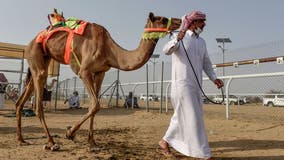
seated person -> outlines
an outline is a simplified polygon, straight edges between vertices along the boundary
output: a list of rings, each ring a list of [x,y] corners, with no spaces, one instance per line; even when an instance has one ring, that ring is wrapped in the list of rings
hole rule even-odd
[[[132,92],[129,92],[129,94],[125,100],[124,107],[127,108],[131,108],[132,106],[132,96],[133,98],[133,103],[134,101],[133,106],[135,108],[139,108],[138,102],[137,101],[137,97],[133,97],[133,96]]]
[[[74,91],[72,96],[69,97],[69,98],[64,101],[64,103],[65,105],[68,100],[69,109],[76,108],[78,109],[82,107],[80,107],[80,102],[79,95],[77,91]]]

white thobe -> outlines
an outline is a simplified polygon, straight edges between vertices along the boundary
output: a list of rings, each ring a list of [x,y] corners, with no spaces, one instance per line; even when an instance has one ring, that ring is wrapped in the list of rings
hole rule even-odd
[[[173,39],[166,44],[163,50],[166,54],[172,54],[172,74],[171,95],[171,99],[174,110],[174,113],[172,117],[167,131],[163,139],[169,143],[169,145],[181,153],[188,156],[200,158],[204,158],[211,157],[211,153],[208,142],[203,119],[203,113],[201,91],[197,83],[196,77],[193,72],[181,42],[176,40],[176,35],[172,35]],[[198,37],[189,30],[188,29],[183,39],[183,43],[189,58],[197,75],[198,82],[202,85],[202,71],[204,70],[208,77],[213,81],[217,78],[213,70],[211,62],[208,55],[205,41],[200,37]]]

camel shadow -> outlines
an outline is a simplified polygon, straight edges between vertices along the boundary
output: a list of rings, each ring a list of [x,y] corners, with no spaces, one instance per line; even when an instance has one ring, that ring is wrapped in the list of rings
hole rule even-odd
[[[129,115],[133,114],[137,111],[142,110],[140,109],[134,109],[116,108],[101,108],[97,115],[111,116],[122,115]],[[50,110],[45,113],[59,114],[63,114],[78,115],[83,115],[87,114],[88,110],[88,108],[82,108],[78,109],[58,109],[55,111]]]
[[[33,133],[42,133],[44,136],[44,132],[42,127],[28,126],[24,127],[22,127],[22,130],[24,134]],[[0,127],[0,135],[5,134],[12,134],[17,132],[16,129],[16,127]],[[66,128],[49,128],[52,132],[53,133],[64,133],[66,132]]]

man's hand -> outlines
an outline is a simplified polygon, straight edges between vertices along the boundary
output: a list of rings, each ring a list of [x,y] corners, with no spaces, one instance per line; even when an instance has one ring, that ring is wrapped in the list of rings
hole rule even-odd
[[[217,85],[218,90],[219,89],[224,86],[223,81],[219,79],[217,79],[214,81],[215,85]]]
[[[178,41],[182,40],[185,35],[186,31],[182,30],[178,33],[177,39]]]

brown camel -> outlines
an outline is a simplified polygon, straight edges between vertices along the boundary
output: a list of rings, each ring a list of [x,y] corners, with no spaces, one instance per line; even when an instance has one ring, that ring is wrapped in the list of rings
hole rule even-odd
[[[88,119],[90,119],[88,138],[88,140],[91,149],[95,144],[93,136],[93,130],[94,116],[100,109],[100,105],[98,99],[98,94],[106,71],[108,71],[111,67],[126,71],[138,69],[146,63],[152,55],[161,33],[166,34],[179,28],[182,20],[175,18],[169,19],[164,17],[156,16],[152,13],[150,13],[144,30],[143,36],[137,49],[129,51],[119,46],[111,37],[108,31],[103,27],[94,23],[89,23],[83,35],[74,35],[73,42],[74,42],[73,49],[76,58],[72,53],[71,58],[70,67],[82,80],[90,96],[90,104],[88,113],[81,118],[78,122],[71,127],[67,128],[66,135],[67,138],[73,140],[81,125]],[[43,89],[46,82],[48,65],[51,59],[53,59],[61,63],[64,63],[64,51],[68,34],[69,33],[61,31],[54,34],[47,42],[46,46],[47,54],[43,53],[43,49],[41,44],[37,43],[35,38],[30,42],[25,51],[32,77],[25,90],[17,101],[16,106],[17,128],[17,141],[21,144],[29,144],[23,139],[21,127],[21,111],[26,100],[28,100],[34,90],[35,96],[35,101],[36,113],[45,131],[48,141],[44,149],[57,150],[61,147],[55,143],[49,131],[45,120],[42,103]],[[78,59],[81,65],[74,63]]]

